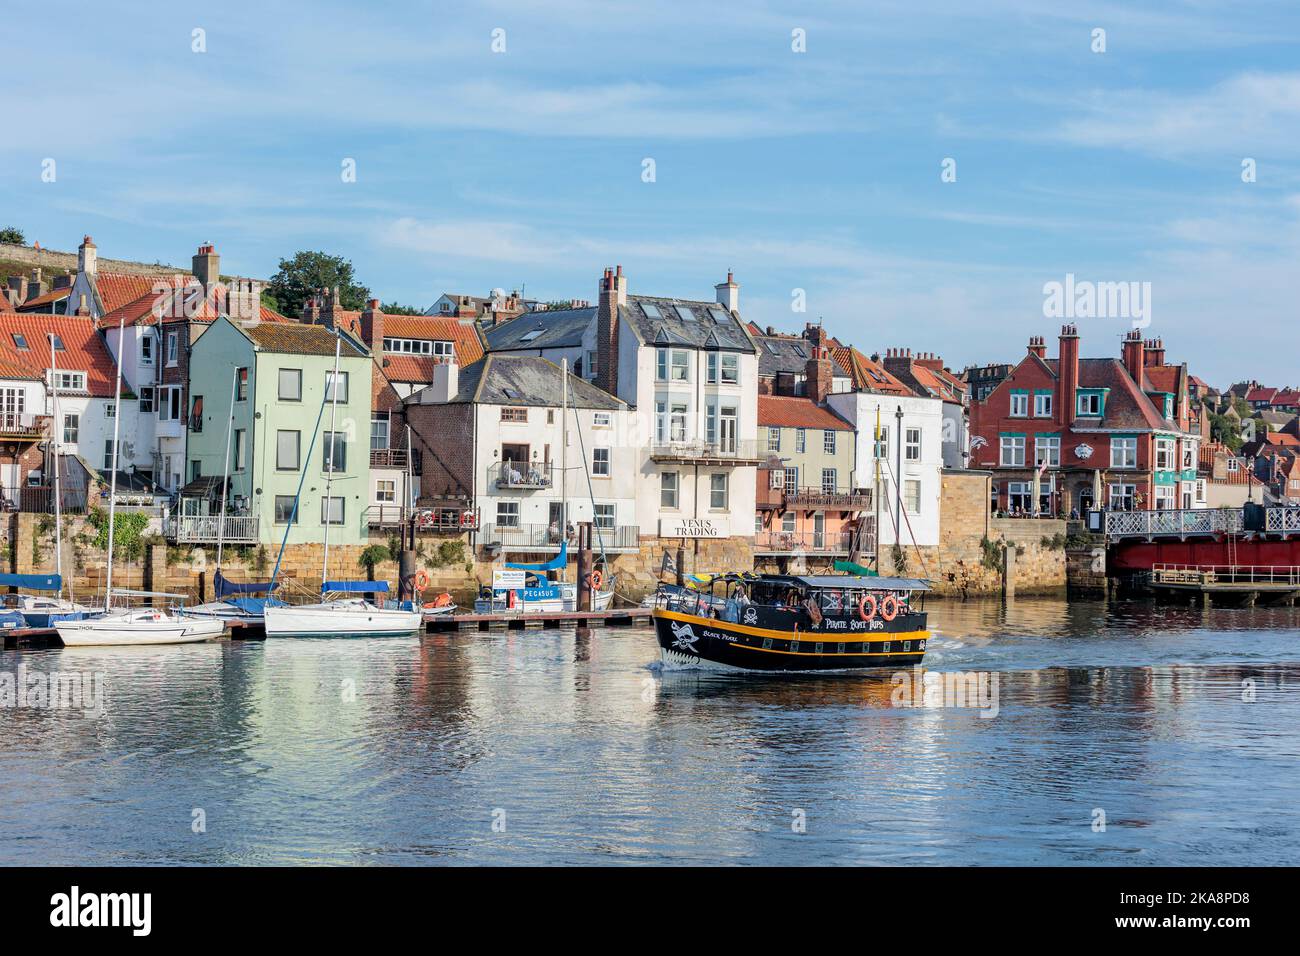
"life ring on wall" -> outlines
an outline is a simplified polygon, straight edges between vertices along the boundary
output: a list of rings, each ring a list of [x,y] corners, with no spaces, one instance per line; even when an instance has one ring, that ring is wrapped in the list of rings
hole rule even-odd
[[[857,612],[859,619],[865,622],[868,622],[874,619],[878,609],[877,601],[874,595],[864,592],[858,603]],[[868,603],[870,607],[869,612],[867,609]]]
[[[599,570],[593,570],[587,577],[587,583],[593,591],[599,589],[603,583],[604,579],[602,572]]]
[[[890,593],[883,598],[880,603],[880,614],[883,620],[887,621],[891,621],[895,619],[899,612],[899,603],[895,595]]]
[[[429,576],[426,570],[422,568],[416,572],[414,579],[414,589],[417,591],[422,591],[426,589],[430,582]]]

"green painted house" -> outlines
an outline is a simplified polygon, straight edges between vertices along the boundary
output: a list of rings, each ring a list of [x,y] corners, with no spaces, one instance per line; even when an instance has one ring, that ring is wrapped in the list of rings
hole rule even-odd
[[[191,409],[186,475],[176,522],[178,542],[210,543],[216,540],[228,429],[230,486],[224,536],[227,543],[279,544],[289,523],[301,478],[303,492],[289,537],[289,543],[322,542],[328,520],[331,544],[358,544],[366,541],[369,494],[369,431],[371,396],[371,358],[362,345],[344,334],[340,343],[337,411],[328,390],[334,374],[336,335],[325,326],[282,322],[239,325],[222,316],[193,344],[190,362]],[[326,469],[333,464],[329,506],[324,502]],[[234,420],[230,422],[232,393],[234,397]]]

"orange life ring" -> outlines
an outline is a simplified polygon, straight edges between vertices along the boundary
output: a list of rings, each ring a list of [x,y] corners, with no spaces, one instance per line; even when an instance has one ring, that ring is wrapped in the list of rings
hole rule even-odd
[[[588,584],[592,590],[598,590],[603,583],[604,578],[602,572],[599,570],[593,570],[588,576]]]
[[[894,620],[899,612],[899,602],[894,594],[889,593],[880,601],[880,614],[883,620],[888,621]]]
[[[425,569],[421,568],[416,573],[414,577],[414,589],[417,591],[422,591],[426,589],[430,583],[429,576]]]
[[[858,617],[864,622],[868,622],[874,619],[878,609],[877,601],[874,595],[864,592],[858,603],[857,610]],[[870,602],[870,613],[867,612],[866,607],[868,602]]]

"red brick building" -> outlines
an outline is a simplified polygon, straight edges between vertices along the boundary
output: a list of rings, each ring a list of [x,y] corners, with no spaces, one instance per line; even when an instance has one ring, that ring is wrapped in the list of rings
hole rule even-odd
[[[971,403],[971,467],[994,472],[991,507],[999,512],[1068,514],[1103,506],[1117,511],[1205,507],[1204,487],[1197,475],[1199,434],[1193,431],[1186,365],[1167,364],[1161,340],[1144,341],[1139,330],[1131,330],[1123,339],[1120,358],[1080,358],[1078,328],[1069,324],[1061,329],[1057,359],[1048,359],[1045,338],[1031,337],[1025,356],[985,399]]]

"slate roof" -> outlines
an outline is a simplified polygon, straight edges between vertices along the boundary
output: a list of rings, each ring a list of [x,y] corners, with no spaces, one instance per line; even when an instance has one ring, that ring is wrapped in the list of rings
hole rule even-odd
[[[597,307],[586,307],[577,309],[551,310],[525,313],[515,318],[487,329],[485,335],[490,350],[498,352],[555,348],[576,348],[581,346],[583,335],[596,319]]]
[[[723,306],[715,302],[648,296],[628,295],[626,303],[619,307],[620,318],[628,324],[643,344],[650,346],[684,345],[696,348],[755,353],[756,347],[743,323]]]
[[[790,427],[829,430],[853,431],[853,426],[828,409],[804,397],[758,395],[758,420],[759,427]]]
[[[520,406],[560,407],[563,395],[563,371],[559,366],[545,358],[489,352],[483,359],[459,370],[458,391],[452,402]],[[568,398],[570,405],[588,409],[615,410],[626,406],[622,401],[570,373],[568,377]]]
[[[753,335],[754,340],[759,349],[759,376],[766,378],[773,378],[779,373],[790,373],[801,375],[806,372],[807,363],[812,356],[814,348],[813,344],[800,336],[781,336]],[[844,378],[849,377],[849,372],[836,357],[832,356],[832,376]]]
[[[1104,405],[1104,415],[1098,427],[1119,430],[1129,429],[1142,430],[1183,431],[1175,421],[1165,419],[1149,397],[1139,388],[1119,358],[1079,358],[1079,387],[1086,389],[1109,389]],[[1059,363],[1057,359],[1046,359],[1045,363],[1054,375],[1058,375]],[[1076,420],[1076,427],[1088,427],[1089,419]]]

